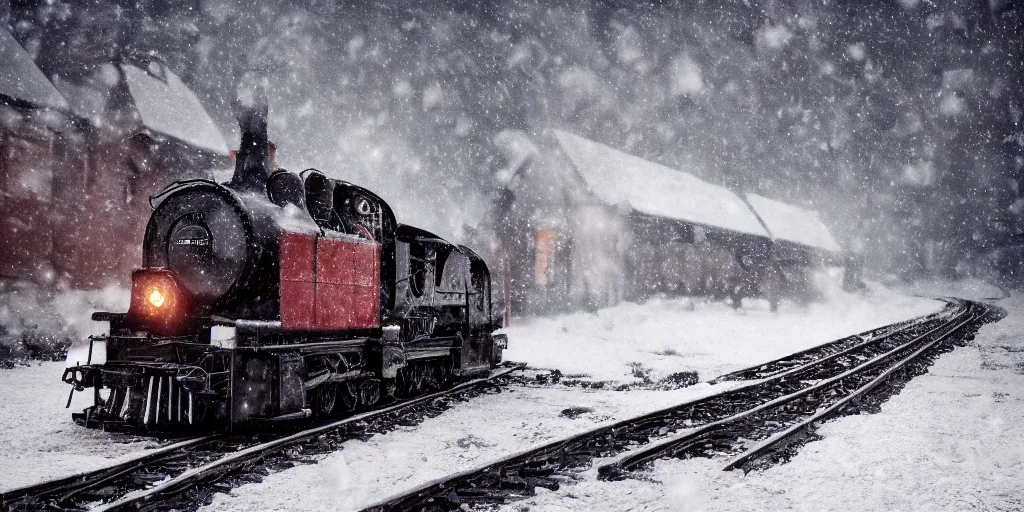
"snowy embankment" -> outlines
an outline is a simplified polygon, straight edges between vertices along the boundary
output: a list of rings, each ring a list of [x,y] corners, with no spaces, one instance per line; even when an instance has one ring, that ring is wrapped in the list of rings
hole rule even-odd
[[[106,324],[89,320],[93,311],[100,310],[124,311],[127,307],[128,291],[115,287],[91,291],[74,290],[58,292],[45,291],[34,285],[7,281],[0,288],[0,367],[11,364],[16,368],[0,369],[0,382],[4,408],[0,418],[0,492],[44,480],[104,466],[159,445],[154,440],[84,429],[71,422],[71,411],[78,412],[92,403],[92,390],[75,393],[70,409],[65,407],[71,387],[60,381],[65,366],[63,362],[32,362],[29,357],[58,358],[68,342],[104,331]]]
[[[919,281],[892,287],[902,294],[923,297],[937,297],[952,296],[966,299],[984,301],[1000,301],[1009,296],[1009,291],[995,286],[979,279],[969,278],[964,280],[954,281],[937,280],[933,281]]]
[[[784,301],[779,313],[771,313],[765,301],[745,299],[743,310],[737,311],[722,303],[696,299],[655,299],[643,304],[625,304],[591,313],[577,313],[548,318],[514,319],[507,329],[509,348],[504,355],[507,360],[528,362],[532,368],[558,369],[567,375],[584,375],[593,380],[627,382],[648,378],[657,381],[675,372],[696,371],[703,382],[719,375],[781,357],[800,350],[880,326],[937,311],[943,304],[933,300],[900,294],[874,284],[866,294],[849,294],[836,290],[830,292],[829,300],[812,304],[805,309]]]
[[[127,309],[129,298],[129,290],[113,286],[97,290],[70,290],[56,291],[42,288],[31,283],[0,280],[0,368],[13,366],[27,360],[63,358],[62,353],[73,340],[101,333],[107,324],[90,321],[92,313],[97,310],[122,311]]]

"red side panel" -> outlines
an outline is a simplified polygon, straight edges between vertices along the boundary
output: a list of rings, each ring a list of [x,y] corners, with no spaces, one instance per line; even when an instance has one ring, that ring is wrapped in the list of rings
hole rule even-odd
[[[311,330],[316,328],[315,315],[315,273],[314,261],[315,237],[311,234],[285,232],[282,235],[280,247],[280,299],[282,328],[286,330]]]
[[[380,295],[380,245],[371,241],[320,238],[317,245],[316,328],[326,330],[362,329],[379,327]]]

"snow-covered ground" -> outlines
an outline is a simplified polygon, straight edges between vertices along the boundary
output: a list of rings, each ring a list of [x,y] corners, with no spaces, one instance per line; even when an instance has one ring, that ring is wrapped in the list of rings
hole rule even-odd
[[[359,510],[389,495],[418,486],[446,475],[478,466],[514,453],[607,423],[720,391],[723,387],[704,384],[681,390],[620,392],[562,387],[513,387],[506,392],[461,403],[439,416],[412,427],[406,427],[363,441],[345,442],[342,450],[322,457],[318,464],[300,466],[267,476],[262,483],[244,485],[228,494],[218,494],[206,511],[260,510],[269,511],[332,511]],[[572,419],[560,412],[572,406],[588,407],[594,410]]]
[[[849,294],[832,288],[828,301],[813,303],[805,309],[785,301],[777,314],[770,312],[766,301],[745,299],[743,310],[737,311],[721,302],[708,302],[703,299],[655,299],[643,304],[624,304],[590,313],[577,313],[552,317],[516,319],[504,330],[509,336],[509,348],[504,355],[507,360],[526,361],[537,368],[556,368],[566,374],[583,374],[593,379],[626,382],[637,380],[635,369],[650,370],[649,378],[656,381],[677,371],[696,371],[702,381],[742,368],[778,358],[803,349],[873,328],[938,310],[943,305],[933,300],[896,293],[878,285],[872,285],[867,294]]]
[[[71,387],[59,381],[65,366],[63,362],[46,362],[10,369],[0,369],[0,385],[4,406],[0,419],[0,492],[45,480],[105,466],[132,456],[140,452],[161,446],[156,440],[81,428],[73,423],[70,416],[72,411],[79,412],[84,407],[91,404],[91,391],[75,393],[70,410],[65,408]]]

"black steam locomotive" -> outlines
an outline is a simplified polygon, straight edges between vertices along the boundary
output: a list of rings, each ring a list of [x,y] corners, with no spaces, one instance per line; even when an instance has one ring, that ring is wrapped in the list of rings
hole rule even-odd
[[[493,302],[487,264],[470,249],[450,243],[422,229],[397,223],[389,204],[370,191],[310,169],[299,175],[279,169],[270,172],[265,99],[239,113],[242,139],[232,180],[224,185],[202,179],[174,183],[151,201],[154,209],[145,233],[143,267],[132,272],[131,305],[126,313],[94,313],[93,320],[109,322],[109,333],[72,347],[63,379],[77,390],[94,388],[94,405],[72,416],[78,423],[93,427],[165,430],[227,428],[315,416],[342,414],[388,399],[440,388],[453,380],[487,372],[500,361],[508,339],[493,332],[501,325]]]

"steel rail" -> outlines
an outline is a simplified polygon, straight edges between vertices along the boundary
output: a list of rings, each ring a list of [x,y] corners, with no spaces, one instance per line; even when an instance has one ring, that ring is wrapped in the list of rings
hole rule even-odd
[[[113,502],[100,505],[90,510],[97,512],[128,510],[145,510],[158,507],[160,497],[179,492],[202,482],[207,481],[259,460],[264,457],[287,447],[354,423],[393,413],[480,385],[524,368],[524,364],[516,366],[498,371],[488,377],[472,380],[439,392],[414,398],[388,407],[351,416],[329,424],[316,427],[294,434],[243,449],[201,466],[187,470],[177,476],[145,490],[132,492]]]
[[[626,419],[598,430],[616,430],[631,426],[636,427],[643,427],[647,422],[660,420],[688,407],[698,406],[710,401],[767,386],[817,368],[824,363],[829,362],[886,340],[896,335],[939,318],[934,313],[922,318],[922,323],[910,323],[891,333],[864,341],[841,351],[813,360],[763,379],[752,381],[728,390],[722,393],[705,397],[692,401],[658,410],[633,418]],[[954,312],[950,315],[962,314],[966,309],[962,302],[950,309],[961,309],[958,313]],[[925,333],[926,335],[942,327],[940,326]]]
[[[174,453],[195,448],[221,438],[225,434],[212,434],[206,436],[185,440],[152,450],[134,458],[109,466],[27,486],[0,493],[0,507],[7,507],[28,497],[48,496],[64,492],[62,499],[72,496],[77,493],[103,484],[111,480],[168,457]]]
[[[964,325],[977,319],[968,308],[952,317],[948,322],[925,333],[893,349],[856,366],[837,376],[822,380],[812,385],[740,413],[649,445],[643,449],[630,453],[616,461],[599,467],[598,473],[604,478],[615,478],[642,464],[678,453],[698,444],[710,440],[733,424],[759,413],[785,405],[814,392],[838,383],[847,378],[858,375],[870,368],[877,366],[896,355],[911,349],[927,337],[941,330],[949,331],[926,343],[922,349],[914,352],[914,357],[933,347]],[[951,324],[965,316],[972,317],[951,327]],[[896,365],[902,367],[902,361]]]
[[[187,454],[204,446],[223,440],[228,440],[231,436],[225,433],[216,433],[174,443],[142,454],[133,458],[112,465],[10,490],[0,494],[0,510],[5,510],[25,504],[27,500],[36,503],[50,502],[54,504],[66,503],[79,494],[96,488],[130,474],[174,459],[180,454]],[[488,377],[466,382],[434,394],[403,401],[383,409],[378,409],[345,418],[331,424],[316,428],[321,430],[328,427],[339,428],[354,421],[371,419],[376,416],[398,412],[405,408],[421,404],[426,400],[435,399],[446,394],[458,392],[475,385],[504,376],[525,366],[518,366],[498,371]]]
[[[804,358],[813,356],[817,352],[824,352],[828,350],[851,342],[856,339],[860,339],[865,342],[881,341],[906,330],[940,318],[953,313],[953,300],[941,299],[947,302],[947,306],[941,310],[931,314],[891,324],[859,333],[851,336],[812,347],[763,363],[724,374],[708,382],[713,384],[728,381],[763,379],[782,373],[789,368],[772,369],[791,361],[795,363]]]
[[[897,329],[861,342],[831,354],[826,355],[820,358],[811,360],[796,367],[770,375],[758,381],[760,383],[773,381],[797,374],[843,356],[852,354],[862,349],[889,339],[908,330],[921,326],[937,319],[942,315],[934,314],[922,318],[921,322],[909,323]],[[964,311],[956,312],[950,311],[951,318],[964,313]],[[942,326],[927,332],[926,335],[942,327]],[[721,382],[721,377],[711,382]],[[959,309],[966,309],[961,305]]]
[[[730,470],[737,469],[752,460],[763,456],[784,441],[791,438],[801,431],[809,429],[818,423],[834,415],[847,406],[853,401],[865,395],[886,381],[896,372],[903,369],[967,324],[976,320],[982,315],[976,314],[971,318],[960,323],[942,336],[937,338],[905,358],[868,383],[828,407],[763,441],[753,448],[730,462],[723,470]]]

